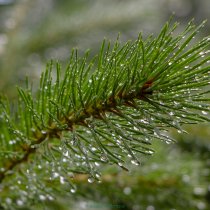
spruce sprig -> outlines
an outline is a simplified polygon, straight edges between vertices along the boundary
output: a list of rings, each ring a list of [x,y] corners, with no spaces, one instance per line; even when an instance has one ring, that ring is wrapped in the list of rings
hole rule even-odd
[[[35,96],[26,79],[26,88],[18,88],[19,97],[17,105],[13,106],[3,98],[1,99],[0,116],[1,135],[0,140],[0,181],[3,189],[1,193],[4,198],[0,201],[7,207],[6,193],[11,191],[11,199],[19,197],[23,205],[31,199],[22,199],[27,196],[31,198],[44,191],[42,185],[48,186],[45,193],[45,199],[51,199],[53,186],[57,179],[61,184],[68,183],[72,189],[74,187],[70,178],[75,173],[89,173],[89,182],[100,179],[100,172],[98,168],[99,164],[116,164],[126,171],[128,161],[135,165],[139,165],[141,161],[139,153],[143,155],[148,155],[154,152],[150,147],[153,137],[168,143],[174,140],[166,133],[171,126],[182,133],[182,124],[192,124],[209,121],[208,115],[209,107],[209,87],[210,81],[209,76],[210,68],[209,64],[210,58],[209,53],[210,37],[206,37],[189,47],[190,44],[198,32],[204,25],[205,21],[197,27],[191,21],[184,31],[177,36],[172,35],[179,24],[166,23],[157,37],[150,36],[145,40],[139,35],[136,41],[129,41],[123,45],[117,40],[114,45],[104,40],[98,55],[91,59],[88,50],[83,57],[78,56],[77,50],[72,50],[69,63],[64,73],[58,62],[50,62],[41,76],[39,88]],[[29,186],[34,186],[32,191]],[[12,189],[18,189],[17,193]]]

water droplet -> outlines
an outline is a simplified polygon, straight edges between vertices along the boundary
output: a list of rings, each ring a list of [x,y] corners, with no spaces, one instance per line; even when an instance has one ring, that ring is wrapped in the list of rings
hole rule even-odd
[[[75,187],[74,189],[73,187],[70,191],[71,193],[75,193],[76,191]]]
[[[160,133],[158,129],[156,128],[154,128],[154,135],[158,137],[160,136]]]
[[[55,199],[50,195],[47,195],[47,198],[52,201],[53,200]]]
[[[68,157],[69,155],[69,151],[65,151],[67,152],[64,152],[64,156]]]
[[[118,162],[118,164],[120,167],[124,165],[123,164],[122,162]]]
[[[149,122],[147,120],[143,119],[142,119],[139,121],[145,124],[149,124]],[[139,130],[139,129],[138,128],[138,130]]]
[[[90,130],[86,130],[86,133],[91,134],[91,131]]]
[[[154,154],[154,151],[150,150],[147,150],[146,153],[149,154]]]
[[[44,135],[47,134],[47,131],[43,130],[40,132]]]
[[[95,162],[95,166],[99,166],[101,165],[97,162]]]
[[[174,106],[177,108],[181,107],[181,104],[178,102],[174,101]],[[178,98],[178,95],[177,96]]]
[[[145,141],[148,141],[146,142],[150,141],[150,138],[149,137],[145,137]]]
[[[167,63],[170,65],[172,65],[172,62]]]
[[[39,195],[39,199],[43,201],[46,200],[46,196],[44,195]]]
[[[98,172],[97,174],[96,172],[95,177],[99,179],[101,176]]]
[[[107,156],[104,154],[102,156],[101,154],[100,160],[104,162],[107,162],[108,160]]]
[[[133,129],[137,131],[140,130],[138,128],[134,126]]]
[[[15,144],[17,142],[14,140],[10,140],[9,143],[11,145]]]
[[[170,140],[166,140],[165,143],[167,144],[171,144],[172,141]]]
[[[96,180],[92,177],[89,177],[88,180],[89,183],[92,183]]]
[[[98,150],[94,147],[92,147],[91,150],[92,151],[94,152]]]
[[[59,177],[59,173],[55,172],[53,174],[53,178],[55,178]]]
[[[186,69],[190,67],[188,66],[183,67]]]
[[[169,112],[169,115],[172,116],[175,114],[173,112]]]
[[[205,111],[202,111],[201,110],[202,114],[207,115],[209,113]]]
[[[122,142],[120,140],[116,140],[116,141],[119,146]]]
[[[60,182],[61,184],[65,184],[65,180],[63,176],[60,176]]]
[[[135,165],[140,165],[140,162],[138,160],[134,159],[133,160],[132,158],[131,163]]]

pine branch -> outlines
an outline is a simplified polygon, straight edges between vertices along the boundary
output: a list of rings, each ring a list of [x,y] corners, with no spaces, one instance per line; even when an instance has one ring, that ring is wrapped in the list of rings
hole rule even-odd
[[[0,178],[3,198],[1,203],[6,207],[15,199],[20,198],[16,201],[16,205],[25,205],[33,196],[45,193],[45,197],[39,196],[39,199],[52,199],[52,190],[58,178],[61,185],[68,182],[74,192],[74,185],[70,177],[75,173],[86,173],[90,175],[89,182],[100,179],[100,173],[98,168],[99,164],[116,164],[123,169],[127,170],[128,161],[135,165],[140,165],[140,154],[149,155],[154,152],[150,147],[153,137],[168,143],[174,141],[166,132],[172,127],[182,132],[182,124],[192,124],[209,121],[208,115],[209,107],[209,76],[210,68],[209,64],[210,58],[209,54],[210,37],[206,37],[189,48],[188,46],[200,29],[204,26],[204,22],[197,27],[191,22],[179,36],[174,36],[173,33],[178,24],[171,25],[167,22],[157,37],[150,36],[145,41],[140,34],[135,42],[130,41],[122,46],[118,39],[112,47],[110,42],[103,41],[99,54],[91,60],[88,51],[83,57],[79,57],[77,51],[73,49],[67,69],[63,73],[59,63],[53,62],[49,63],[40,80],[40,86],[35,96],[26,80],[26,89],[18,88],[19,97],[17,105],[13,106],[2,98],[0,107],[1,145]],[[10,200],[6,197],[7,191],[13,191]],[[47,189],[42,189],[43,183]],[[18,189],[18,194],[13,192]],[[32,185],[34,189],[30,189]]]

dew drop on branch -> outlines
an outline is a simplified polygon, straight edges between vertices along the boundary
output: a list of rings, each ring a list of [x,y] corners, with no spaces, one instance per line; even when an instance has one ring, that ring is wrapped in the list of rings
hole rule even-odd
[[[121,168],[123,165],[123,163],[122,162],[118,162],[118,164]]]
[[[169,112],[169,115],[172,116],[175,114],[173,112]]]
[[[204,57],[205,56],[205,52],[201,52],[198,54],[202,56],[200,57]]]
[[[201,111],[203,115],[207,115],[208,113],[209,112],[203,111]]]
[[[92,147],[91,150],[93,152],[94,152],[98,150],[94,147]]]
[[[67,157],[69,156],[69,151],[65,151],[67,152],[64,152],[64,156]]]
[[[107,162],[108,160],[107,156],[104,154],[102,156],[101,154],[100,160],[104,162]]]
[[[97,167],[101,165],[97,162],[93,163],[96,165],[94,166],[98,166]]]
[[[70,189],[71,194],[72,193],[75,193],[77,191],[75,190],[77,189],[74,188]]]
[[[154,128],[154,135],[158,137],[160,136],[160,131],[156,128]]]
[[[65,180],[63,176],[60,176],[60,182],[61,184],[65,184]]]
[[[132,159],[131,162],[133,165],[140,165],[140,162],[138,160],[134,159]]]
[[[146,153],[149,154],[153,154],[155,152],[151,150],[147,150]]]
[[[46,200],[46,196],[41,194],[40,196],[39,194],[39,199],[43,201]]]
[[[43,130],[40,132],[44,135],[47,134],[47,131]]]
[[[59,173],[55,172],[53,174],[53,178],[55,178],[59,177]]]
[[[96,180],[92,177],[89,177],[88,180],[89,183],[92,183]]]

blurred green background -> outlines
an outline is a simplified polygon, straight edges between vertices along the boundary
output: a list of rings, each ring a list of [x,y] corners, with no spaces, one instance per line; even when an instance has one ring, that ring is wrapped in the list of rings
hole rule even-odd
[[[143,31],[144,37],[152,33],[157,34],[163,25],[174,12],[174,21],[180,22],[180,30],[185,27],[188,21],[195,17],[196,24],[205,19],[210,19],[210,0],[204,0],[35,0],[0,0],[0,87],[1,93],[6,94],[11,100],[17,97],[16,85],[23,85],[27,74],[35,89],[39,81],[40,74],[45,68],[46,63],[51,59],[59,60],[65,68],[72,48],[78,48],[81,54],[89,48],[93,56],[97,52],[104,37],[115,41],[119,33],[122,42],[136,39],[139,32]],[[31,209],[42,209],[44,204],[46,209],[66,209],[83,210],[100,209],[104,210],[115,209],[149,210],[188,209],[210,209],[210,124],[185,127],[191,135],[171,133],[177,138],[177,143],[170,145],[154,141],[153,148],[157,151],[152,157],[142,158],[142,166],[134,168],[128,173],[114,167],[108,167],[102,168],[102,182],[89,184],[85,176],[76,176],[77,189],[76,193],[66,193],[57,196],[57,200],[52,202],[40,204],[40,206],[31,207]],[[210,21],[208,21],[204,30],[200,34],[201,38],[210,33]]]

